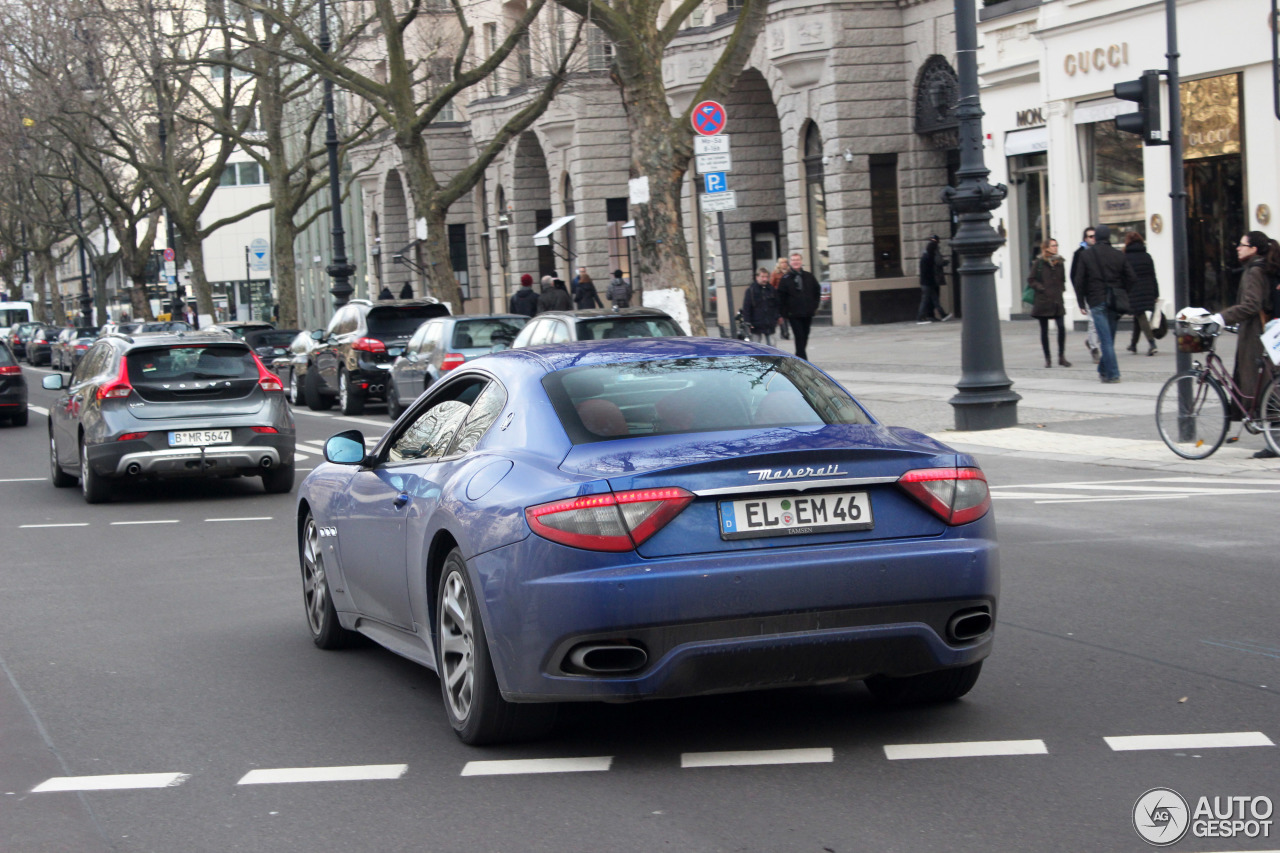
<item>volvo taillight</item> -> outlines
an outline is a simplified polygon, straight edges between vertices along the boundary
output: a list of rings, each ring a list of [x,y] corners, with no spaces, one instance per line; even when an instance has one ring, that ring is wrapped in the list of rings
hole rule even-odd
[[[568,499],[526,508],[526,517],[533,531],[543,537],[559,543],[588,550],[618,552],[632,550],[654,535],[682,511],[695,498],[692,493],[676,486],[593,495]]]
[[[466,360],[465,355],[458,353],[447,353],[443,358],[441,366],[441,371],[450,371],[464,364]]]
[[[384,342],[375,338],[363,337],[358,339],[351,345],[354,350],[367,352],[375,354],[382,354],[386,353],[386,347]]]
[[[127,398],[133,390],[128,377],[126,358],[121,358],[119,371],[116,378],[98,387],[96,395],[97,400]]]
[[[283,392],[283,385],[279,377],[267,370],[263,363],[256,354],[252,354],[255,363],[259,373],[258,385],[265,391],[272,391]]]
[[[991,504],[988,486],[983,472],[976,468],[933,468],[909,471],[901,476],[898,481],[905,491],[949,525],[953,526],[972,522],[982,517],[989,511]]]

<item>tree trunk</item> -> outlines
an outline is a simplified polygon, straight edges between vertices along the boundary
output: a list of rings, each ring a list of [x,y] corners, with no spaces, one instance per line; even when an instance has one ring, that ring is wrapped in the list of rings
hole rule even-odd
[[[215,308],[209,284],[207,280],[204,264],[202,243],[198,237],[190,238],[183,233],[182,242],[186,261],[192,265],[191,278],[192,287],[196,290],[198,314],[210,316],[217,323]]]
[[[397,140],[416,217],[427,221],[426,253],[428,285],[436,298],[448,303],[456,313],[462,313],[463,305],[460,287],[453,272],[448,247],[446,212],[437,205],[438,185],[431,170],[430,155],[422,135],[414,135],[407,138],[398,134]]]
[[[132,285],[129,289],[129,294],[132,313],[131,319],[140,321],[145,320],[153,320],[154,318],[146,292],[147,284],[144,274],[140,273],[131,276]],[[116,317],[118,323],[122,318]]]
[[[280,328],[300,328],[296,282],[297,276],[296,261],[294,251],[297,230],[291,214],[284,204],[277,203],[272,211],[274,236],[272,250],[274,275],[279,309],[278,324]]]

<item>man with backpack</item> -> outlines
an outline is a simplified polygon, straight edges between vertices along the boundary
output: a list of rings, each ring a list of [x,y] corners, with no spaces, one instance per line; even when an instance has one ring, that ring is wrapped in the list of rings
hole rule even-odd
[[[607,291],[608,296],[615,309],[630,307],[630,303],[633,293],[631,284],[624,278],[621,269],[615,269]]]

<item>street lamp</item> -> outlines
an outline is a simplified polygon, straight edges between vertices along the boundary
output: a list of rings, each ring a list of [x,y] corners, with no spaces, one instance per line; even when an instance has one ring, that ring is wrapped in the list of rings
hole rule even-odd
[[[74,192],[78,232],[78,245],[81,285],[81,293],[79,299],[80,311],[84,328],[94,326],[92,312],[92,300],[88,276],[80,186],[76,184]]]
[[[960,166],[957,171],[958,186],[946,188],[943,195],[960,224],[951,246],[961,257],[958,271],[964,309],[962,324],[962,377],[957,384],[958,392],[949,402],[954,406],[956,429],[964,431],[994,429],[1017,425],[1017,394],[1004,370],[992,254],[1004,241],[990,225],[991,211],[1001,205],[1008,191],[1004,185],[990,185],[983,157],[982,111],[979,102],[976,52],[977,44],[975,0],[955,0],[955,19],[958,74],[958,104],[956,111],[959,127]]]
[[[332,279],[331,292],[335,309],[347,305],[353,291],[349,278],[356,270],[346,257],[345,234],[342,222],[338,151],[338,143],[334,111],[333,81],[326,75],[323,81],[323,104],[326,120],[326,144],[328,160],[332,225],[332,262],[325,270]],[[327,18],[327,6],[325,0],[319,0],[320,25],[318,45],[323,52],[329,54],[331,47]]]

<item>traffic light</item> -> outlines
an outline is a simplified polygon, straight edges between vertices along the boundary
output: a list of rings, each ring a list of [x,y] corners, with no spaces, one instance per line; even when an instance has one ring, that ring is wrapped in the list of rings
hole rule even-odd
[[[1113,91],[1116,98],[1137,102],[1139,112],[1115,116],[1115,126],[1117,130],[1141,135],[1145,145],[1159,145],[1168,144],[1163,135],[1161,124],[1160,89],[1160,71],[1146,70],[1138,80],[1115,84]]]

